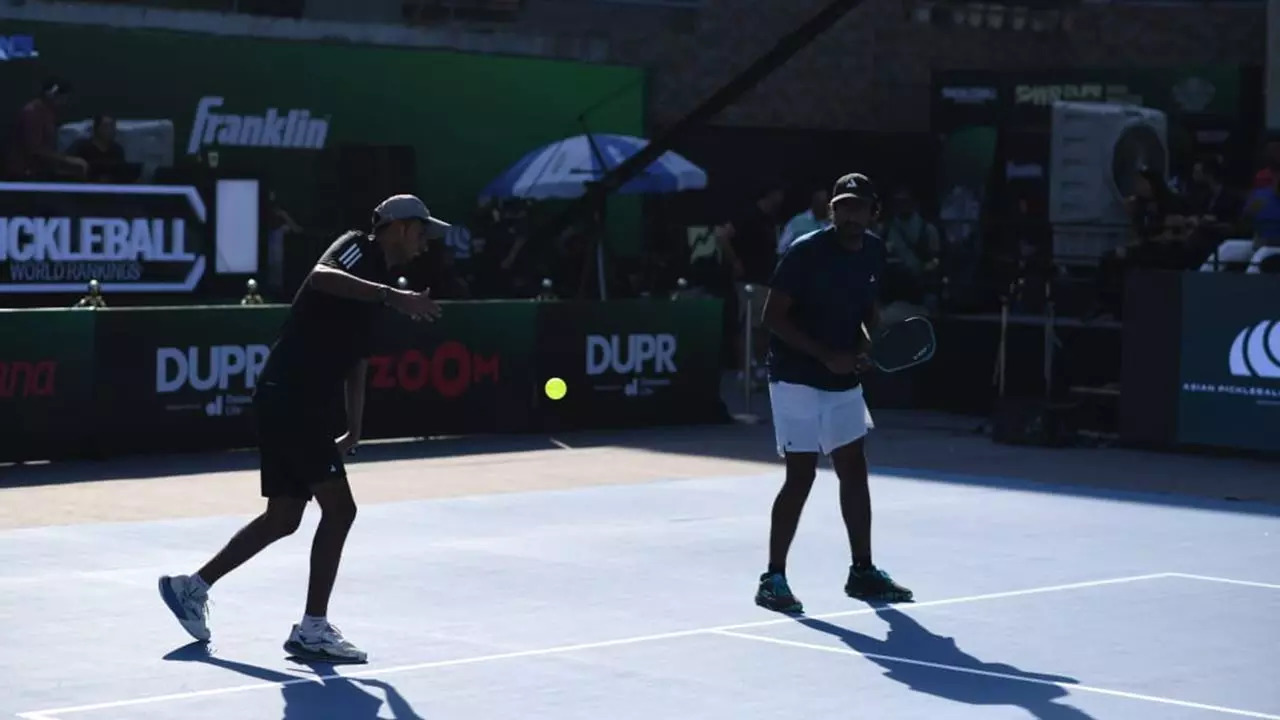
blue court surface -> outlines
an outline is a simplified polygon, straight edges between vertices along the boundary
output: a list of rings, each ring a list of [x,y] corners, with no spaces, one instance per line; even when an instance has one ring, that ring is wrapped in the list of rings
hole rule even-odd
[[[1274,508],[1249,503],[1149,502],[1142,496],[1102,497],[1025,487],[883,475],[874,476],[876,562],[916,592],[917,603],[876,609],[842,595],[848,553],[832,475],[824,471],[809,501],[793,551],[789,575],[809,614],[799,620],[764,611],[751,600],[764,563],[769,510],[781,473],[372,505],[362,509],[349,544],[329,617],[371,655],[368,666],[307,667],[285,660],[281,644],[301,612],[314,507],[302,529],[213,588],[212,644],[191,644],[156,595],[158,574],[192,571],[245,520],[239,517],[15,530],[0,535],[0,716],[44,720],[481,718],[620,720],[657,718],[1039,718],[1043,720],[1280,718],[1280,520]]]

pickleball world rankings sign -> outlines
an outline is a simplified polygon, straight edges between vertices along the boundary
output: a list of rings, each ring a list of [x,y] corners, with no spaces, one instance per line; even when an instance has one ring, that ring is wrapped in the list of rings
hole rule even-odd
[[[195,290],[206,269],[207,208],[196,187],[184,186],[116,185],[45,183],[0,183],[0,293],[62,293],[83,292],[89,280],[98,279],[104,292],[189,293]]]

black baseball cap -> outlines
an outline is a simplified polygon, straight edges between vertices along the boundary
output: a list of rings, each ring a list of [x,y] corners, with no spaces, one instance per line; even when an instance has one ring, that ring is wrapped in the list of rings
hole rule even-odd
[[[863,199],[873,201],[878,201],[878,195],[872,183],[868,177],[860,173],[849,173],[839,178],[835,183],[832,193],[832,203],[845,199]]]

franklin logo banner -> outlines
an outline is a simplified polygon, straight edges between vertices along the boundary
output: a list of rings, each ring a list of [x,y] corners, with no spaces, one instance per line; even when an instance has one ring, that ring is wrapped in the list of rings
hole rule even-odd
[[[98,279],[104,292],[190,293],[199,285],[206,268],[205,246],[211,243],[205,202],[194,186],[172,186],[37,183],[0,183],[0,293],[43,293],[82,292],[89,280]]]

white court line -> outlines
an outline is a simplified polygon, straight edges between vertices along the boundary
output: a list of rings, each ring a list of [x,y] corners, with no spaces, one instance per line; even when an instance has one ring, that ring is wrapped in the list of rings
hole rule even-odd
[[[1218,577],[1184,573],[1167,573],[1171,577],[1175,577],[1236,585],[1269,589],[1280,590],[1280,584],[1275,584]]]
[[[626,638],[413,664],[301,678],[280,682],[257,683],[226,687],[19,713],[26,720],[59,720],[62,715],[228,694],[265,689],[276,689],[292,685],[347,677],[380,676],[422,670],[462,666],[504,660],[545,656],[732,631],[796,623],[796,618],[785,617],[776,619],[663,633]],[[927,601],[894,606],[905,613],[916,609],[1113,585],[1169,577],[1169,572],[1099,580]],[[805,616],[814,619],[830,619],[877,613],[875,606],[857,609]]]
[[[787,640],[751,634],[720,630],[710,631],[717,635],[830,653],[863,657],[890,662],[1033,684],[1058,687],[1068,691],[1075,690],[1123,698],[1267,720],[1280,720],[1280,715],[1276,715],[1179,700],[1077,684],[1058,682],[1043,679],[923,661],[894,656],[860,652],[852,649],[828,646],[819,644]]]

